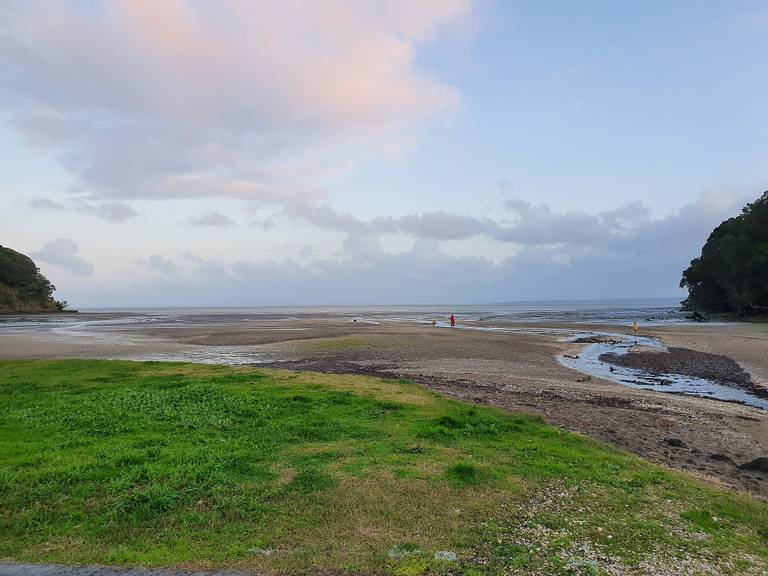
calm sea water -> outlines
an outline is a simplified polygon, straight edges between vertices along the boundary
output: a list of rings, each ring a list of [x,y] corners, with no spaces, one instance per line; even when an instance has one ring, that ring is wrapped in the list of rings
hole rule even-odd
[[[630,325],[635,321],[648,325],[687,322],[685,313],[680,310],[677,299],[662,299],[518,302],[471,305],[433,305],[282,307],[141,308],[81,308],[81,315],[46,315],[34,317],[0,317],[0,329],[21,323],[26,325],[43,322],[111,325],[140,324],[227,324],[314,318],[339,319],[356,319],[374,321],[403,321],[424,322],[448,317],[453,312],[460,321],[497,323],[566,322]]]

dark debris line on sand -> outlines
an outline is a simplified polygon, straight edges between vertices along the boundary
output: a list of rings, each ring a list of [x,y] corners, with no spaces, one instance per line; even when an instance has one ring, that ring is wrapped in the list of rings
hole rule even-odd
[[[637,369],[657,375],[666,374],[674,374],[705,379],[725,385],[740,388],[763,398],[768,398],[768,390],[753,383],[749,374],[731,358],[723,355],[711,354],[683,348],[673,348],[665,352],[655,351],[631,351],[623,355],[611,353],[602,354],[599,359],[604,362],[628,368]]]
[[[124,567],[88,566],[70,566],[54,564],[1,563],[0,563],[0,576],[244,576],[249,573],[238,571],[215,571],[137,568]]]

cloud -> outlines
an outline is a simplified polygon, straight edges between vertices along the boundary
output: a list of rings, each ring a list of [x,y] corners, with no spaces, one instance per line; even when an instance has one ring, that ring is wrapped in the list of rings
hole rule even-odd
[[[120,222],[135,216],[138,214],[131,206],[123,202],[90,202],[82,198],[76,198],[71,204],[73,210],[94,215],[112,222]],[[69,208],[64,204],[48,198],[35,198],[29,202],[29,205],[38,209],[69,211]]]
[[[494,234],[499,225],[491,219],[451,214],[444,211],[439,211],[420,215],[406,215],[396,220],[397,228],[402,231],[418,237],[442,240],[467,238],[482,234]]]
[[[564,254],[581,250],[603,250],[627,255],[679,248],[689,249],[701,244],[713,227],[724,219],[737,213],[750,198],[721,191],[706,191],[695,201],[682,207],[678,212],[655,220],[646,206],[638,202],[629,203],[616,209],[595,214],[578,211],[559,212],[546,204],[535,205],[521,200],[507,200],[504,205],[512,219],[490,218],[456,214],[443,211],[406,215],[399,217],[385,216],[366,221],[328,206],[309,202],[292,204],[284,210],[287,216],[300,219],[320,228],[347,233],[345,247],[351,251],[361,250],[361,254],[375,254],[380,250],[379,237],[386,233],[399,233],[427,240],[465,240],[476,237],[522,246],[553,248]]]
[[[27,203],[32,207],[39,209],[56,210],[65,211],[67,210],[66,206],[58,202],[48,198],[34,198]]]
[[[408,250],[394,254],[381,247],[381,230],[389,230],[399,219],[388,220],[382,225],[333,217],[324,210],[311,213],[325,216],[318,220],[349,229],[339,255],[329,258],[309,244],[302,247],[298,259],[264,262],[204,258],[187,252],[174,259],[150,257],[144,264],[165,272],[152,279],[108,290],[110,301],[101,293],[79,295],[92,304],[115,304],[123,301],[135,305],[260,305],[410,303],[476,303],[522,300],[684,296],[677,284],[682,271],[697,254],[713,227],[725,218],[738,214],[743,202],[731,194],[711,190],[667,218],[654,219],[638,204],[597,215],[562,213],[549,209],[536,209],[566,228],[576,239],[589,237],[580,227],[598,225],[609,237],[592,235],[592,243],[541,243],[538,234],[519,246],[515,253],[497,263],[481,256],[462,256],[446,253],[441,238],[416,237]],[[442,226],[419,226],[428,220],[406,220],[407,229],[422,236],[443,236]],[[492,232],[502,226],[496,222],[487,225]],[[470,235],[476,230],[470,225],[463,231]],[[441,224],[454,221],[449,215]],[[556,237],[562,239],[564,233],[556,231]]]
[[[92,214],[113,222],[120,222],[138,215],[137,211],[127,204],[123,202],[109,202],[93,203],[79,198],[75,203],[75,210],[82,212]]]
[[[46,243],[41,249],[31,254],[31,257],[56,266],[77,275],[91,275],[94,270],[93,265],[88,261],[77,255],[78,249],[78,245],[70,239],[64,238],[60,238]]]
[[[172,276],[177,276],[180,271],[180,267],[172,261],[159,255],[155,254],[143,259],[139,259],[139,264],[163,275]]]
[[[477,303],[498,301],[616,297],[666,297],[680,293],[674,283],[666,282],[670,277],[677,278],[684,262],[668,256],[631,261],[612,253],[581,254],[569,263],[558,263],[549,249],[525,250],[497,265],[483,258],[454,256],[441,252],[436,241],[420,240],[408,251],[398,254],[379,253],[373,258],[320,259],[309,249],[301,256],[310,260],[302,264],[292,259],[274,262],[206,260],[196,263],[186,260],[184,271],[175,276],[158,278],[115,287],[107,292],[82,293],[79,297],[93,305],[102,304],[188,306],[211,305],[264,305],[442,303]]]
[[[210,211],[200,216],[187,221],[190,225],[197,226],[206,226],[223,227],[235,225],[235,222],[227,215],[217,211]]]
[[[104,4],[52,0],[43,12],[27,1],[5,2],[0,39],[0,67],[5,79],[0,103],[29,145],[53,153],[76,178],[86,194],[103,198],[164,198],[224,195],[273,202],[302,191],[286,184],[299,166],[326,166],[348,162],[351,149],[363,154],[409,130],[408,126],[428,114],[455,105],[459,96],[454,89],[419,74],[413,66],[417,47],[469,13],[469,0],[325,2],[242,0],[211,4],[188,1],[120,0]]]
[[[264,230],[269,230],[275,227],[277,223],[273,218],[267,218],[263,220],[258,220],[251,222],[251,225],[260,228]]]
[[[329,206],[325,205],[319,205],[313,202],[291,202],[285,208],[285,214],[290,217],[302,219],[309,223],[321,228],[353,233],[359,233],[367,231],[371,228],[370,224],[348,213],[341,213]]]

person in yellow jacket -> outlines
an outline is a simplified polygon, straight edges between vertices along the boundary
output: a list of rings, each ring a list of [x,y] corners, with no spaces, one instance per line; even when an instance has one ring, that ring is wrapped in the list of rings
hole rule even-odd
[[[637,321],[634,321],[633,323],[632,330],[634,335],[637,335],[639,328]]]

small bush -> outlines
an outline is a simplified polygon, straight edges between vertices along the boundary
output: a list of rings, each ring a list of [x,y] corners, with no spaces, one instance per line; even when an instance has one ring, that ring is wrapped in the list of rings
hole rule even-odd
[[[445,473],[446,477],[453,487],[462,487],[476,485],[483,482],[486,475],[479,469],[471,463],[462,462],[454,465],[448,468]]]

